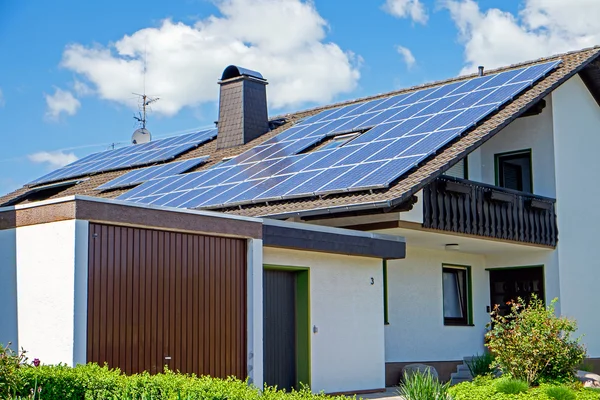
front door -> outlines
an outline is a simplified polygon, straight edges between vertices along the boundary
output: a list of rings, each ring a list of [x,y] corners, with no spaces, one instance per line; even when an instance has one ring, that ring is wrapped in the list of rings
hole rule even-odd
[[[296,284],[297,274],[293,271],[265,269],[263,277],[263,293],[264,297],[263,304],[264,372],[264,380],[267,385],[289,390],[296,385],[297,376],[296,367]]]
[[[497,269],[490,270],[490,284],[491,304],[492,308],[498,303],[501,315],[507,315],[510,311],[510,307],[507,303],[520,297],[528,303],[534,293],[538,299],[544,300],[544,271],[542,266],[534,267]]]

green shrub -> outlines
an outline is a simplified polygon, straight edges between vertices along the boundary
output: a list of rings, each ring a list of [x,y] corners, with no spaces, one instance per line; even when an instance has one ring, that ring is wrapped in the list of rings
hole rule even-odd
[[[550,386],[545,389],[546,395],[552,399],[557,400],[576,400],[576,396],[573,390],[567,387],[561,386]]]
[[[444,400],[449,399],[448,390],[450,382],[443,384],[427,370],[426,372],[420,372],[404,373],[403,380],[398,390],[399,394],[404,397],[405,400]]]
[[[267,387],[262,392],[244,381],[234,378],[220,379],[207,376],[196,377],[167,370],[159,374],[151,375],[146,372],[129,376],[122,374],[120,370],[103,367],[91,363],[72,368],[65,365],[23,366],[17,371],[18,381],[16,395],[23,399],[28,399],[33,390],[41,400],[183,400],[331,400],[347,400],[347,397],[332,397],[321,394],[313,394],[306,387],[296,391],[286,392]],[[0,396],[0,399],[12,399],[8,396]],[[35,388],[41,388],[41,393],[36,392]]]
[[[449,393],[453,400],[554,400],[548,393],[548,391],[552,392],[551,388],[557,387],[543,384],[538,387],[531,388],[525,392],[517,394],[506,394],[502,393],[497,390],[497,383],[505,378],[494,379],[488,376],[475,378],[473,382],[464,382],[454,386],[449,389]],[[573,384],[571,388],[564,386],[563,387],[570,391],[576,397],[569,397],[578,400],[600,400],[600,392],[595,392],[589,389],[584,389],[581,384]]]
[[[467,367],[468,367],[470,372],[473,377],[489,375],[493,373],[494,369],[492,365],[494,361],[494,358],[492,354],[488,352],[484,352],[482,355],[476,354],[471,360],[466,362]]]
[[[511,378],[501,378],[496,380],[495,385],[497,391],[504,394],[517,394],[527,392],[529,387],[528,383],[522,380]]]
[[[505,374],[514,378],[524,380],[530,384],[537,384],[541,382],[556,381],[564,382],[573,380],[575,367],[582,362],[586,353],[584,347],[579,343],[579,339],[572,339],[571,335],[576,329],[576,323],[563,317],[556,317],[554,309],[554,305],[557,299],[553,300],[550,306],[546,308],[542,301],[533,296],[531,300],[527,306],[521,298],[511,304],[511,313],[507,316],[500,315],[498,307],[491,313],[492,321],[489,325],[491,329],[486,334],[486,345],[495,358],[493,365],[497,367]]]
[[[17,353],[10,348],[11,343],[9,342],[6,346],[0,345],[0,398],[3,399],[7,398],[18,390],[20,383],[19,371],[27,362],[26,352],[23,350]]]

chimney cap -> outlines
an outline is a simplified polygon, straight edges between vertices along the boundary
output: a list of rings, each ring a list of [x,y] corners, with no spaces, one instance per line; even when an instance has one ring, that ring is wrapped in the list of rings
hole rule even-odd
[[[225,80],[241,76],[247,76],[263,80],[265,80],[259,72],[233,65],[229,65],[224,71],[222,75],[221,80]]]

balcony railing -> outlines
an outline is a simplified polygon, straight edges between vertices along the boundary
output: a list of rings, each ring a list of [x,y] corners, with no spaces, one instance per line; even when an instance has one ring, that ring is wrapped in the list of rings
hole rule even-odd
[[[427,228],[472,235],[550,246],[556,246],[558,238],[555,209],[555,199],[544,197],[467,180],[442,176],[423,189],[423,226]]]

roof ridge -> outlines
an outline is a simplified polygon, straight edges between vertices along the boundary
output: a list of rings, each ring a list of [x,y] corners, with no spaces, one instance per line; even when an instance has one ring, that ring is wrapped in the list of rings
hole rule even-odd
[[[296,115],[310,114],[329,109],[376,99],[395,95],[450,83],[457,81],[475,78],[479,74],[475,72],[473,73],[440,80],[432,81],[421,84],[408,87],[389,92],[380,93],[334,103],[319,106],[299,111],[278,115],[270,118],[297,116]],[[544,62],[578,53],[581,53],[596,49],[600,51],[600,45],[597,45],[585,48],[552,55],[531,60],[524,61],[492,69],[485,71],[489,74],[497,73],[531,64],[531,65]]]

